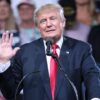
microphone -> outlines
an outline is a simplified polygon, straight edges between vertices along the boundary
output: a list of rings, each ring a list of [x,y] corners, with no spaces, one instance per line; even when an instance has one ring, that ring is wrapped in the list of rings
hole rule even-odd
[[[18,85],[15,92],[14,100],[17,100],[17,96],[19,91],[19,89],[21,85],[25,78],[26,79],[29,75],[39,73],[41,71],[32,71],[34,72],[27,73],[27,74],[23,76]]]
[[[52,52],[51,50],[51,46],[53,42],[53,39],[51,38],[47,38],[46,40],[46,44],[47,48],[46,51],[46,55],[51,56]]]

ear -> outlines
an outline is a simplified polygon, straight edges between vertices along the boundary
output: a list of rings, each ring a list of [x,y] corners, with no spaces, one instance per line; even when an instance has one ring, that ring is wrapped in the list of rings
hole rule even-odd
[[[64,20],[62,21],[63,25],[63,29],[64,28],[66,24],[66,20]]]

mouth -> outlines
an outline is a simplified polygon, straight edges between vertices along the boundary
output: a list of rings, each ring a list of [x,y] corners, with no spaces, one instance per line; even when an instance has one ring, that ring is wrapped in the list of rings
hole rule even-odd
[[[52,29],[50,30],[46,30],[46,32],[54,32],[55,30],[56,29]]]

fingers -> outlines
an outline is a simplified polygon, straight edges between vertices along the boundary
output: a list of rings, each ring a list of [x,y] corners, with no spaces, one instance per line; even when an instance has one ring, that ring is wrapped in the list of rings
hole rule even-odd
[[[4,43],[10,43],[8,44],[12,45],[13,38],[13,34],[11,33],[8,32],[10,31],[7,31],[3,33],[2,36],[1,42]],[[9,35],[10,33],[10,37]]]
[[[10,36],[9,42],[12,47],[13,39],[13,33],[11,33]]]
[[[7,42],[8,44],[9,40],[9,31],[6,31],[5,34],[5,42]]]
[[[15,47],[17,48],[14,48],[13,53],[13,57],[15,55],[20,48],[19,47]]]
[[[6,37],[6,33],[5,32],[3,33],[2,34],[1,42],[3,43],[4,42]]]
[[[2,41],[1,39],[2,43],[10,41],[9,40],[9,32],[7,31],[3,33],[2,34]]]

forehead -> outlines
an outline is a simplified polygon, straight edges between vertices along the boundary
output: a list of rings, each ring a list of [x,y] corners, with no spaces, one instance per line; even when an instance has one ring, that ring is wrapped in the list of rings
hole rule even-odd
[[[5,0],[1,0],[0,3],[1,4],[7,4],[8,6],[8,4]]]
[[[60,14],[59,14],[57,9],[51,8],[49,9],[44,9],[38,12],[38,13],[37,17],[41,17],[52,16],[60,16]]]
[[[25,8],[29,8],[33,9],[34,7],[32,5],[26,4],[21,4],[18,9],[21,10],[19,9]]]

